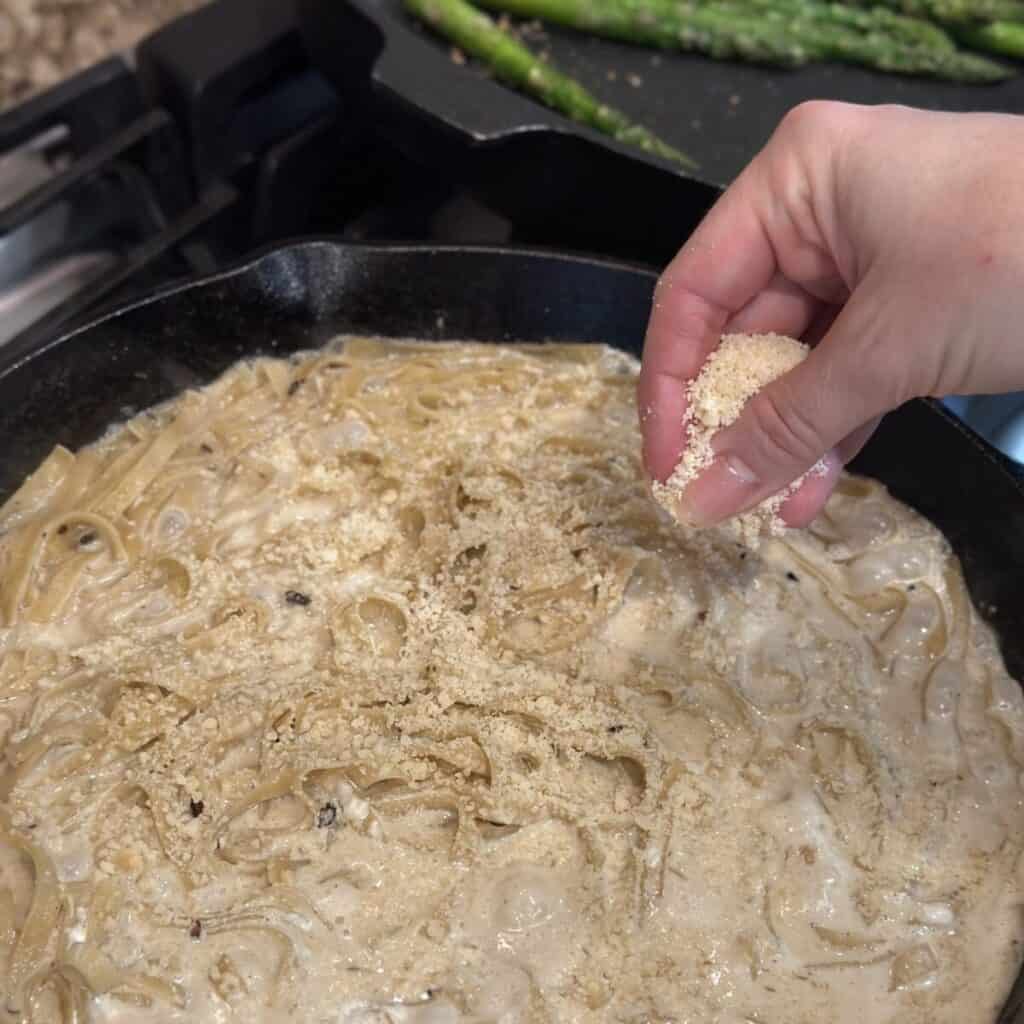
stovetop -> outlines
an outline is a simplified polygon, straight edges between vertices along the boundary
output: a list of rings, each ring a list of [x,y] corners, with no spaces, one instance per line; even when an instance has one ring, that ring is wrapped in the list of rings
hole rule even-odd
[[[400,27],[389,73],[374,66],[380,42],[362,22],[390,16],[378,0],[336,0],[344,71],[324,78],[311,63],[298,16],[306,0],[217,0],[147,38],[130,58],[113,58],[0,115],[0,344],[39,345],[113,305],[163,285],[236,263],[261,248],[304,236],[331,236],[350,241],[404,241],[525,245],[583,252],[659,267],[669,259],[735,171],[756,151],[775,112],[762,112],[739,137],[703,138],[703,174],[691,178],[567,124],[469,70],[451,65],[444,50]],[[961,402],[958,413],[1024,463],[1024,399],[1017,396],[992,409],[985,401]],[[631,102],[634,116],[664,117],[666,82],[655,90],[659,65],[623,47],[614,57],[624,76],[630,60],[648,62],[651,81]],[[718,80],[710,81],[704,95],[736,109]],[[446,110],[431,112],[419,93],[445,97]],[[814,77],[794,80],[785,89],[814,90]],[[753,69],[736,69],[737,81],[750,79]],[[701,73],[699,58],[686,74]],[[777,86],[764,95],[780,99]]]

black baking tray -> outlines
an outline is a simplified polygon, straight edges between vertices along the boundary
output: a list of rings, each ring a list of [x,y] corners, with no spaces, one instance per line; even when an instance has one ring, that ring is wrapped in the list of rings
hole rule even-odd
[[[280,355],[317,346],[340,333],[351,332],[438,339],[476,339],[486,341],[600,341],[640,354],[655,274],[629,265],[546,252],[467,247],[359,246],[322,240],[297,243],[264,253],[241,266],[193,283],[171,287],[49,344],[0,347],[0,501],[7,497],[57,442],[74,448],[97,438],[108,425],[188,388],[208,382],[238,359],[259,354]],[[943,529],[961,560],[973,599],[996,630],[1011,674],[1024,680],[1024,491],[996,452],[931,402],[913,401],[888,416],[852,468],[882,480],[893,494],[917,509]],[[1000,1024],[1023,1024],[1020,989]]]
[[[871,104],[895,103],[937,110],[1024,112],[1024,74],[997,85],[968,85],[878,72],[850,66],[816,64],[794,71],[734,62],[713,61],[696,54],[654,51],[545,26],[542,32],[530,32],[526,40],[535,51],[548,53],[553,64],[578,78],[589,89],[695,158],[701,166],[691,179],[719,187],[727,185],[763,145],[782,116],[800,101],[830,99]],[[487,78],[477,67],[453,64],[449,45],[414,22],[403,10],[401,0],[296,0],[307,48],[322,72],[348,92],[364,83],[389,112],[404,108],[410,116],[402,126],[393,121],[388,128],[405,133],[409,145],[416,145],[415,116],[442,121],[453,133],[486,148],[502,147],[515,139],[555,150],[575,148],[561,136],[573,136],[604,147],[611,153],[637,155],[638,151],[611,143]],[[681,173],[656,158],[640,154],[640,161],[674,175]],[[611,194],[607,205],[622,201],[622,196]],[[671,221],[672,207],[664,206],[662,213]],[[1024,72],[1024,65],[1007,62]]]

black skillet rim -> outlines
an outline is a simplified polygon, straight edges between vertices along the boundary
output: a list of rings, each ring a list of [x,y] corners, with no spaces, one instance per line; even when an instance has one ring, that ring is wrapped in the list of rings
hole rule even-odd
[[[293,238],[272,242],[254,249],[243,257],[214,272],[171,282],[121,304],[101,310],[87,321],[69,330],[42,341],[19,345],[17,339],[0,348],[0,381],[41,355],[64,344],[77,336],[141,307],[148,306],[187,291],[196,290],[256,271],[260,265],[290,253],[322,247],[359,253],[455,254],[460,253],[528,258],[564,264],[586,265],[644,276],[654,283],[658,274],[647,265],[564,250],[527,246],[476,244],[443,244],[404,242],[355,242],[329,235],[301,235]]]
[[[23,367],[34,359],[81,334],[92,330],[137,308],[153,304],[186,291],[196,290],[255,271],[263,264],[287,253],[321,247],[361,253],[434,254],[472,253],[502,257],[528,258],[560,264],[588,265],[642,276],[654,283],[659,275],[648,265],[571,251],[531,246],[473,244],[443,244],[404,242],[355,242],[328,235],[303,235],[261,246],[240,259],[214,272],[170,283],[120,305],[103,310],[83,324],[40,343],[18,345],[16,340],[8,346],[0,346],[0,380]],[[1011,461],[935,399],[919,398],[910,401],[925,405],[963,435],[980,455],[984,456],[1024,499],[1024,478],[1010,470]]]

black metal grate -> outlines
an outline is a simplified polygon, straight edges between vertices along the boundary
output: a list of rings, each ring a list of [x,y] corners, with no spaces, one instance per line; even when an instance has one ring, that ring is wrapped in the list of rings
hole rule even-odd
[[[235,197],[221,185],[197,195],[189,182],[181,136],[169,113],[147,103],[135,74],[120,59],[107,61],[71,79],[51,91],[0,115],[0,146],[9,164],[31,153],[32,170],[0,209],[0,284],[8,298],[20,292],[30,294],[76,260],[92,257],[93,272],[46,310],[45,318],[24,327],[17,340],[45,340],[88,314],[127,281],[167,280],[208,269],[215,264],[194,240]]]

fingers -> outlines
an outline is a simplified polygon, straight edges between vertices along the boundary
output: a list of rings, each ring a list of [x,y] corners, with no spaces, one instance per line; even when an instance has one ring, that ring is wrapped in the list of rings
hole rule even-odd
[[[714,439],[715,461],[684,493],[681,514],[695,525],[710,525],[750,508],[787,487],[825,457],[825,473],[819,477],[812,476],[786,506],[783,517],[794,526],[806,521],[819,510],[841,465],[859,451],[876,425],[878,416],[911,396],[905,390],[905,376],[898,365],[898,344],[886,345],[875,324],[884,301],[866,300],[860,292],[846,306],[821,344],[802,363],[751,398],[737,422],[719,432]]]
[[[720,199],[659,280],[648,328],[638,391],[646,468],[653,479],[664,480],[671,472],[685,443],[682,421],[685,406],[682,390],[697,373],[724,330],[773,330],[800,336],[824,303],[844,302],[848,291],[823,227],[835,221],[829,210],[836,125],[850,120],[853,108],[832,104],[799,106],[783,122],[765,148]]]
[[[714,348],[732,314],[742,309],[771,282],[776,271],[775,256],[755,208],[757,170],[753,166],[743,173],[715,206],[659,280],[647,332],[638,389],[645,464],[651,477],[661,481],[671,473],[683,448],[684,386],[696,375],[709,352]]]
[[[821,472],[812,472],[795,492],[784,501],[779,511],[780,518],[790,527],[803,527],[809,525],[819,514],[833,490],[841,472],[843,463],[836,452],[830,452],[823,460]]]
[[[808,328],[816,319],[823,304],[820,300],[806,292],[803,288],[777,273],[765,288],[740,310],[731,316],[724,328],[724,333],[776,333],[794,337],[803,337]]]
[[[867,423],[859,427],[823,456],[817,470],[809,474],[799,488],[783,502],[779,512],[780,518],[790,527],[803,527],[811,523],[821,512],[835,486],[843,467],[856,457],[881,422],[881,417],[874,417]],[[681,515],[689,521],[714,522],[727,518],[734,513],[733,502],[735,472],[728,457],[716,461],[700,479],[698,492],[688,491]],[[700,510],[694,509],[694,492]]]
[[[823,471],[810,474],[803,483],[781,506],[780,517],[790,527],[803,527],[808,525],[820,514],[833,490],[843,466],[847,465],[861,450],[881,422],[881,417],[875,417],[843,439],[823,461]]]
[[[790,527],[802,528],[810,524],[822,511],[838,480],[843,467],[852,461],[871,437],[881,421],[881,417],[876,417],[853,432],[824,457],[820,471],[809,474],[799,488],[784,501],[779,511],[780,518]]]
[[[648,369],[640,385],[641,417],[644,440],[644,459],[649,472],[656,479],[667,477],[681,457],[684,441],[682,425],[685,409],[685,382],[700,370],[692,371],[684,357],[680,358],[674,373],[658,373]],[[780,275],[776,275],[767,287],[715,332],[714,339],[716,343],[722,333],[737,332],[741,333],[772,332],[799,337],[820,318],[823,303]],[[700,351],[704,359],[712,347],[699,344],[688,351]],[[670,358],[680,357],[680,351],[675,349]]]

